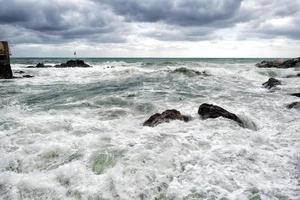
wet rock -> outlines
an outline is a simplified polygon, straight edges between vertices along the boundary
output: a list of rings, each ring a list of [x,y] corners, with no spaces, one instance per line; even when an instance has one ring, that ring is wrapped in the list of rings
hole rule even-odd
[[[289,75],[285,77],[287,78],[295,78],[300,77],[300,73],[293,75]],[[300,63],[299,62],[299,64],[300,64]]]
[[[300,109],[300,102],[294,102],[288,105],[287,106],[288,109]]]
[[[153,115],[147,120],[143,123],[143,126],[148,126],[153,127],[158,125],[162,123],[167,123],[173,120],[178,120],[187,122],[191,120],[191,117],[183,115],[178,111],[173,109],[174,110],[167,110],[160,114],[161,113],[157,113]]]
[[[29,66],[26,68],[50,68],[53,66],[49,65],[45,65],[44,63],[39,63],[35,66]]]
[[[29,75],[24,75],[21,77],[26,78],[33,78],[35,76]]]
[[[294,94],[290,94],[290,95],[298,97],[300,97],[300,93],[292,93]]]
[[[277,85],[281,85],[281,81],[278,80],[274,78],[270,78],[268,81],[262,84],[265,88],[270,89],[277,86]]]
[[[24,74],[26,72],[19,70],[21,71],[16,71],[13,73],[20,74]]]
[[[82,67],[84,68],[91,67],[91,66],[87,64],[82,60],[70,60],[65,63],[63,63],[59,65],[56,65],[53,67],[58,68],[66,68],[71,67],[69,68],[78,67]]]
[[[215,118],[222,117],[233,120],[233,121],[237,122],[240,126],[244,127],[242,120],[236,115],[218,106],[211,104],[205,104],[207,103],[200,105],[198,112],[198,114],[203,118],[201,119]]]
[[[257,67],[262,68],[289,68],[298,67],[300,64],[300,58],[292,58],[294,59],[283,60],[267,61],[263,61],[259,63],[256,64]]]
[[[10,64],[1,64],[0,62],[0,79],[12,79],[13,77],[13,75]]]
[[[173,73],[180,73],[188,76],[203,75],[208,76],[207,72],[204,71],[202,72],[195,70],[190,69],[183,67],[179,68],[178,68],[173,71]]]

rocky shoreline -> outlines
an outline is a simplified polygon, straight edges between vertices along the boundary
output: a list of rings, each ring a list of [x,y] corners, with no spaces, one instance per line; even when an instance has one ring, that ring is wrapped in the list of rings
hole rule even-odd
[[[242,127],[246,127],[243,121],[235,114],[230,112],[219,106],[205,103],[199,106],[198,112],[199,116],[204,120],[209,118],[213,118],[213,119],[221,117],[229,119],[234,121]],[[167,110],[161,113],[157,113],[153,115],[147,120],[142,124],[145,126],[154,127],[162,123],[167,123],[174,120],[178,120],[188,122],[192,120],[191,116],[186,115],[182,115],[179,111],[172,109],[174,110]],[[300,68],[300,58],[294,58],[294,59],[270,61],[263,61],[255,65],[260,68],[279,68],[283,69],[292,68]],[[39,63],[35,66],[29,66],[26,68],[73,68],[78,67],[85,68],[92,67],[84,62],[83,60],[68,60],[67,62],[52,66],[50,65],[46,65],[43,63]],[[7,66],[0,71],[0,78],[8,79],[11,78],[32,78],[32,76],[23,71],[16,71],[13,73],[22,75],[16,77],[12,75],[11,68]],[[170,72],[177,73],[189,76],[196,76],[200,75],[209,76],[205,71],[202,72],[182,67]],[[267,81],[261,85],[268,90],[275,88],[280,85],[282,85],[282,81],[272,77]],[[298,100],[297,102],[293,102],[287,105],[286,108],[291,109],[300,109],[300,103]],[[295,78],[300,77],[299,74],[291,76],[287,76],[286,78]],[[300,93],[294,93],[289,95],[300,97]]]
[[[78,68],[84,68],[93,67],[89,65],[82,60],[76,59],[78,60],[68,60],[67,62],[52,66],[50,65],[46,65],[43,63],[38,63],[37,65],[33,66],[29,66],[26,68]],[[6,65],[4,66],[0,66],[0,79],[4,79],[23,78],[33,78],[34,76],[25,73],[27,72],[23,71],[22,70],[13,72],[10,65]],[[16,76],[12,75],[15,73],[15,74],[19,74],[22,76]]]

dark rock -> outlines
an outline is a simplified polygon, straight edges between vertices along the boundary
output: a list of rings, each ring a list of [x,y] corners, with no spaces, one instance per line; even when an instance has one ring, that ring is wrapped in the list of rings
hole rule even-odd
[[[26,72],[19,70],[21,71],[15,71],[14,73],[20,74],[24,74]]]
[[[33,78],[35,76],[29,75],[24,75],[21,77],[26,78]]]
[[[199,107],[198,114],[203,118],[201,119],[215,118],[222,117],[230,119],[236,122],[241,126],[244,127],[242,120],[236,115],[218,106],[210,104],[205,104],[207,103],[203,104]]]
[[[294,102],[288,105],[287,106],[288,109],[300,109],[300,102]]]
[[[190,69],[183,67],[179,68],[178,68],[173,71],[173,73],[180,73],[188,76],[203,75],[208,76],[207,72],[204,71],[202,72],[195,70]]]
[[[300,63],[300,58],[295,58],[291,59],[283,60],[267,61],[263,61],[255,65],[258,67],[261,68],[289,68],[298,67]]]
[[[285,77],[287,78],[293,78],[300,77],[300,73],[293,75],[289,75]],[[299,64],[300,64],[300,63],[299,62]]]
[[[39,63],[35,66],[29,66],[26,68],[50,68],[53,66],[49,65],[45,65],[44,63]]]
[[[290,94],[290,95],[298,97],[300,97],[300,93],[292,93],[294,94]]]
[[[45,67],[44,63],[38,63],[36,66],[36,68],[45,68]]]
[[[278,80],[274,78],[270,78],[268,81],[262,84],[265,88],[270,89],[277,86],[277,85],[281,85],[281,81]]]
[[[66,68],[71,67],[69,68],[76,67],[82,67],[84,68],[91,67],[91,66],[87,64],[82,60],[70,60],[65,63],[59,64],[61,65],[56,65],[53,67],[60,68]]]
[[[153,127],[158,125],[162,123],[167,123],[173,120],[179,120],[187,122],[191,120],[192,119],[188,116],[182,115],[179,111],[175,110],[167,110],[162,113],[157,113],[153,115],[147,120],[143,123],[143,126],[148,126]]]

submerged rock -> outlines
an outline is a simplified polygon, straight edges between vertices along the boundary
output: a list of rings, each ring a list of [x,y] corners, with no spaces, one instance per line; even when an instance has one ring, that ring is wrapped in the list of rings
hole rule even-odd
[[[161,113],[157,113],[153,115],[147,120],[143,123],[143,126],[148,126],[153,127],[158,125],[162,123],[167,123],[173,120],[179,120],[187,122],[191,120],[191,117],[183,115],[178,111],[173,109],[174,110],[167,110],[160,114]]]
[[[14,73],[20,74],[24,74],[25,72],[21,70],[17,71],[14,71]]]
[[[287,106],[288,109],[300,109],[300,102],[294,102],[288,105]]]
[[[26,68],[50,68],[53,66],[49,65],[45,65],[44,63],[39,63],[35,66],[29,66]]]
[[[290,94],[290,95],[298,97],[300,97],[300,93],[292,93],[294,94]]]
[[[233,120],[233,121],[237,122],[240,126],[244,127],[244,125],[241,119],[236,115],[218,106],[211,104],[205,104],[207,103],[200,105],[198,112],[198,114],[203,118],[201,119],[215,118],[222,117]]]
[[[66,68],[71,67],[69,68],[78,67],[82,67],[84,68],[91,67],[91,66],[87,64],[82,60],[70,60],[65,63],[63,63],[59,65],[56,65],[53,67],[58,68]]]
[[[283,60],[267,61],[263,61],[259,63],[256,64],[256,67],[263,68],[286,68],[299,67],[300,65],[300,58],[292,58],[294,59]]]
[[[208,75],[205,71],[202,72],[195,70],[190,69],[183,67],[179,68],[178,68],[173,71],[173,73],[181,73],[188,76],[203,75],[209,76]]]
[[[289,75],[285,77],[287,78],[293,78],[300,77],[300,73],[293,75]],[[299,62],[299,64],[300,64],[300,63]]]
[[[262,84],[265,88],[270,89],[277,86],[277,85],[281,85],[281,81],[278,80],[274,78],[270,78],[268,81]]]
[[[29,75],[24,75],[21,77],[26,78],[33,78],[35,76]]]

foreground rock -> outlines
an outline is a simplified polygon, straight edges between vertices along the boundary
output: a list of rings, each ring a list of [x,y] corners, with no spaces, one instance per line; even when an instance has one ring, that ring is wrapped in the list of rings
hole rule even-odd
[[[207,72],[204,71],[202,72],[195,70],[190,69],[183,67],[179,68],[178,68],[173,71],[173,73],[180,73],[188,76],[203,75],[208,76]]]
[[[268,81],[262,84],[265,88],[270,89],[277,86],[277,85],[281,85],[282,84],[280,80],[279,82],[279,80],[274,78],[270,78]]]
[[[260,63],[256,64],[257,67],[262,68],[287,68],[300,67],[300,58],[292,58],[294,59],[283,60],[267,61],[263,61]]]
[[[162,113],[157,113],[153,115],[147,120],[143,123],[143,126],[148,126],[153,127],[158,125],[162,123],[167,123],[173,120],[178,120],[187,122],[191,120],[192,119],[188,116],[182,115],[179,111],[175,110],[167,110]]]
[[[294,102],[288,105],[287,106],[288,109],[300,109],[300,102]]]
[[[241,119],[236,115],[218,106],[210,104],[205,104],[207,103],[203,104],[199,107],[198,114],[203,118],[201,119],[215,118],[222,117],[233,120],[233,121],[237,122],[240,126],[244,127],[244,125]]]
[[[66,68],[70,67],[71,68],[76,67],[80,67],[84,68],[91,67],[91,66],[87,64],[82,60],[70,60],[65,63],[63,63],[59,65],[56,65],[53,67],[58,68]]]

